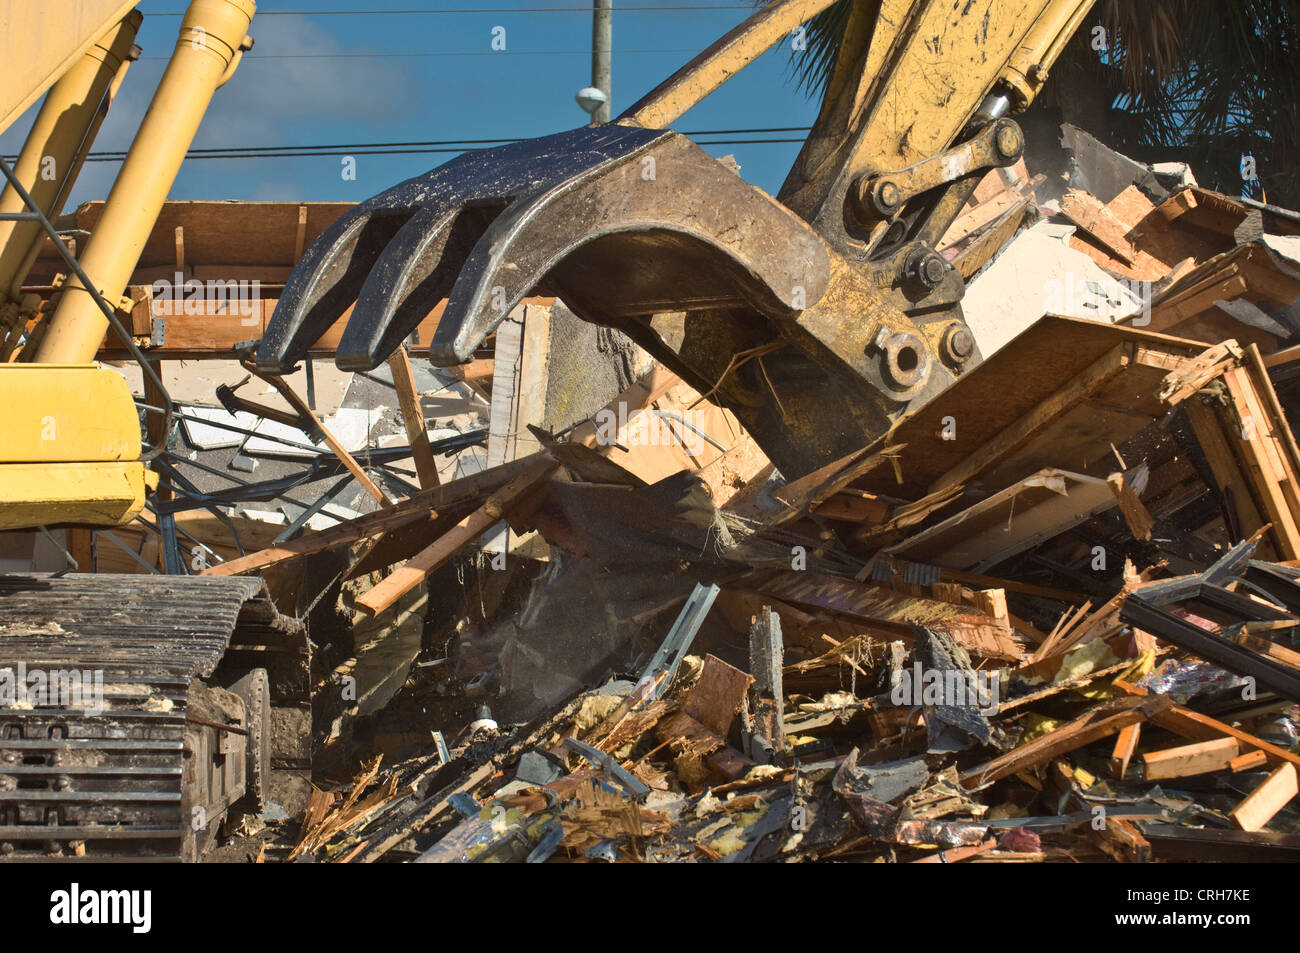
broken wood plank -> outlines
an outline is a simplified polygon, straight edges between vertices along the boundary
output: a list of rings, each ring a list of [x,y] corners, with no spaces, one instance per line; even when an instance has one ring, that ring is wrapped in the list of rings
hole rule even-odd
[[[504,487],[492,494],[485,503],[446,533],[356,600],[356,605],[372,617],[378,615],[423,581],[431,573],[505,517],[516,503],[552,474],[558,465],[550,460],[542,460],[531,466]]]
[[[1107,484],[1118,504],[1123,518],[1135,540],[1145,541],[1150,540],[1154,519],[1122,472],[1114,472],[1107,477]]]
[[[1132,361],[1128,345],[1116,345],[1060,388],[959,463],[930,483],[930,493],[953,484],[966,484],[977,478],[979,474],[1005,458],[1040,432],[1047,423],[1082,402],[1130,365]]]
[[[785,504],[785,509],[769,520],[769,525],[778,526],[791,522],[891,459],[905,448],[906,444],[895,444],[875,453],[859,450],[789,483],[774,492],[775,499]]]
[[[1148,719],[1155,713],[1169,706],[1170,700],[1162,696],[1153,696],[1136,705],[1118,705],[1114,703],[1093,709],[1071,722],[1050,733],[1018,747],[964,773],[960,776],[961,784],[968,789],[980,788],[1002,778],[1044,763],[1115,733],[1127,726]]]
[[[750,727],[746,741],[750,757],[761,763],[785,764],[786,732],[784,721],[784,697],[783,675],[784,641],[779,614],[768,605],[764,605],[756,616],[752,617],[749,632],[749,649],[750,671],[754,678],[749,697]]]
[[[1250,750],[1232,759],[1228,766],[1231,773],[1239,773],[1265,766],[1268,760],[1264,752],[1259,750]]]
[[[1136,723],[1121,730],[1117,737],[1110,761],[1112,777],[1117,780],[1122,780],[1139,743],[1141,730],[1141,723]]]
[[[1137,251],[1125,236],[1127,230],[1101,202],[1089,193],[1071,189],[1060,199],[1059,206],[1062,214],[1076,225],[1108,252],[1126,265],[1132,265],[1137,256]]]
[[[391,371],[420,487],[428,489],[439,485],[437,466],[432,452],[422,408],[405,346],[401,345],[388,357],[388,364]]]
[[[382,507],[392,507],[393,501],[376,484],[346,449],[321,422],[306,402],[298,395],[284,378],[260,374],[252,365],[244,364],[245,368],[253,372],[261,379],[271,384],[299,415],[304,421],[308,421],[318,427],[328,447],[371,497]]]
[[[722,738],[726,739],[736,715],[740,710],[749,687],[753,680],[751,676],[710,654],[706,658],[700,677],[687,695],[683,703],[683,710],[707,729]]]
[[[1244,748],[1263,751],[1268,758],[1269,763],[1275,765],[1288,762],[1300,768],[1300,755],[1267,742],[1243,730],[1179,705],[1172,705],[1153,712],[1150,720],[1161,727],[1179,736],[1195,740],[1203,740],[1220,737],[1232,737]],[[1119,692],[1136,697],[1149,696],[1147,690],[1123,681],[1115,681],[1114,686]]]
[[[1010,620],[1005,589],[977,589],[972,591],[972,603],[980,612],[1010,626]]]
[[[539,454],[474,474],[411,497],[394,507],[360,517],[319,532],[310,533],[274,546],[214,565],[202,571],[201,575],[236,575],[265,569],[291,559],[347,544],[422,521],[432,522],[438,517],[437,509],[478,498],[503,486],[545,457]]]
[[[957,847],[931,854],[913,861],[911,863],[954,863],[990,851],[997,847],[997,838],[990,838],[978,845]]]
[[[1243,831],[1257,831],[1262,828],[1299,793],[1296,768],[1288,763],[1278,767],[1262,782],[1235,808],[1230,813],[1230,817]]]
[[[1233,738],[1219,738],[1149,753],[1142,754],[1143,774],[1144,780],[1155,780],[1184,777],[1227,769],[1229,762],[1239,754],[1239,743]]]

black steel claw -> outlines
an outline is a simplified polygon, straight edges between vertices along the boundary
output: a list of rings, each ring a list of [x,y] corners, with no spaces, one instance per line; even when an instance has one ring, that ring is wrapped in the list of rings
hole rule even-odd
[[[468,154],[364,202],[334,223],[308,250],[289,280],[257,353],[257,365],[267,372],[287,372],[354,301],[355,306],[338,347],[336,361],[345,370],[367,370],[379,365],[444,297],[449,300],[429,352],[435,365],[463,363],[521,299],[532,293],[556,294],[585,319],[618,326],[659,312],[737,306],[786,319],[815,303],[826,289],[829,267],[825,245],[805,223],[685,138],[671,132],[606,124]]]

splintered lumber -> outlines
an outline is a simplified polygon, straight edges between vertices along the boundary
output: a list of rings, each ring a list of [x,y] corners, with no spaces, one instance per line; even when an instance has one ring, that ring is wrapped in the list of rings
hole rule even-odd
[[[1145,541],[1150,539],[1154,520],[1142,502],[1134,488],[1126,479],[1122,472],[1114,472],[1108,476],[1107,483],[1118,504],[1122,515],[1135,540]]]
[[[784,642],[779,615],[770,606],[764,605],[758,614],[752,618],[749,634],[750,670],[754,677],[750,697],[752,729],[746,740],[750,756],[760,761],[776,760],[780,765],[785,763],[786,734],[783,716],[784,695],[783,675]]]
[[[1129,703],[1112,703],[1092,709],[1077,719],[1035,740],[1022,745],[962,774],[960,780],[966,789],[980,788],[1000,779],[1042,764],[1113,734],[1130,725],[1147,719],[1170,704],[1169,698],[1154,696],[1134,705],[1132,699],[1124,700]]]
[[[1071,379],[1063,386],[930,484],[932,492],[948,485],[968,483],[1045,429],[1047,424],[1070,409],[1082,403],[1111,379],[1125,371],[1133,363],[1128,350],[1122,345],[1116,345]]]
[[[434,521],[437,511],[422,507],[397,510],[388,509],[337,525],[320,532],[307,534],[237,558],[227,560],[204,569],[201,574],[223,576],[236,575],[262,570],[293,558],[326,550],[420,521]]]
[[[1240,360],[1244,354],[1235,340],[1227,340],[1211,347],[1195,358],[1186,360],[1183,365],[1169,373],[1161,384],[1160,399],[1171,406],[1191,396]]]
[[[1243,748],[1262,751],[1267,757],[1270,764],[1277,765],[1288,762],[1300,768],[1300,754],[1278,747],[1243,730],[1219,721],[1211,717],[1178,705],[1171,705],[1154,712],[1149,720],[1161,727],[1182,737],[1197,740],[1227,737],[1235,739]],[[1114,688],[1119,692],[1136,697],[1148,696],[1146,689],[1121,681],[1115,681]]]
[[[1101,850],[1119,862],[1136,863],[1145,863],[1152,861],[1153,853],[1151,845],[1132,821],[1121,818],[1106,817],[1102,827],[1095,832]]]
[[[683,704],[683,711],[710,731],[722,738],[727,736],[736,715],[740,710],[749,687],[753,681],[752,677],[712,655],[708,655],[699,679],[689,692]]]
[[[1257,831],[1264,827],[1300,790],[1297,785],[1297,772],[1293,765],[1285,764],[1278,767],[1241,802],[1229,815],[1243,831]]]
[[[772,526],[779,526],[791,522],[846,488],[856,480],[876,469],[905,448],[906,444],[895,444],[875,453],[859,450],[788,483],[773,494],[787,507],[769,521]]]
[[[438,486],[439,482],[436,463],[431,448],[422,408],[405,346],[398,346],[387,360],[391,371],[412,456],[421,489],[427,489]]]
[[[1103,248],[1126,265],[1132,265],[1138,253],[1125,236],[1128,230],[1107,207],[1091,194],[1070,188],[1059,202],[1061,213],[1089,235]]]
[[[1122,780],[1127,770],[1140,738],[1141,726],[1139,722],[1122,729],[1117,737],[1110,762],[1112,777],[1117,780]]]
[[[982,613],[1010,625],[1009,611],[1007,604],[1005,589],[983,589],[981,590],[973,590],[972,601],[975,607]]]
[[[892,548],[890,552],[904,558],[956,569],[982,571],[1067,530],[1116,503],[1106,482],[1089,476],[1051,468],[1045,468],[957,513]]]
[[[1231,738],[1221,738],[1142,754],[1143,776],[1146,781],[1183,777],[1223,770],[1239,752],[1238,742]]]
[[[540,460],[505,486],[491,495],[483,505],[356,600],[356,605],[370,615],[377,616],[422,582],[431,573],[505,517],[517,502],[553,473],[558,464],[550,460]]]
[[[331,433],[317,417],[309,405],[293,389],[284,378],[256,374],[259,378],[271,384],[299,415],[303,420],[312,422],[320,431],[328,447],[371,497],[382,507],[391,507],[393,502],[374,482],[347,450]]]
[[[294,558],[326,550],[423,521],[431,523],[437,518],[437,510],[476,499],[505,485],[545,456],[538,454],[480,472],[418,494],[392,507],[345,522],[320,532],[307,534],[235,559],[226,560],[203,571],[202,575],[237,575],[261,570]]]

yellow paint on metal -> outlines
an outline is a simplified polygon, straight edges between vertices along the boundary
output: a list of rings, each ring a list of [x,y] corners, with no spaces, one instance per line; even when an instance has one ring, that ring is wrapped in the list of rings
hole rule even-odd
[[[115,370],[94,365],[60,366],[52,365],[0,364],[0,407],[6,408],[0,420],[0,463],[134,461],[140,456],[141,443],[138,413],[125,379]]]
[[[0,0],[0,61],[3,65],[4,83],[0,85],[0,133],[6,129],[35,102],[115,24],[122,20],[139,0]]]
[[[230,77],[253,40],[246,34],[257,6],[252,0],[193,0],[185,14],[173,55],[106,202],[100,219],[79,263],[106,300],[116,303],[123,293],[215,90]],[[108,326],[104,315],[74,275],[66,282],[61,298],[34,358],[37,363],[72,364],[92,360]]]
[[[136,10],[109,29],[49,90],[13,169],[17,177],[48,218],[57,216],[107,109],[110,88],[118,84],[132,55],[134,39],[142,17]],[[0,299],[19,300],[19,287],[35,259],[45,235],[38,222],[0,221]],[[29,211],[14,189],[6,186],[0,198],[0,213]]]
[[[144,508],[146,487],[153,476],[140,462],[119,463],[0,464],[0,530],[19,529],[62,523],[107,526],[121,525],[133,519]]]

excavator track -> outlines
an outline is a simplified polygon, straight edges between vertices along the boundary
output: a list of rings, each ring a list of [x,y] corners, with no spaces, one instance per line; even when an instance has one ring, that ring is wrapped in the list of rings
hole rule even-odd
[[[173,577],[99,574],[0,576],[0,860],[170,861],[198,859],[231,806],[258,810],[266,782],[268,693],[279,701],[306,698],[308,670],[307,640],[302,624],[275,611],[263,580],[255,577]]]

